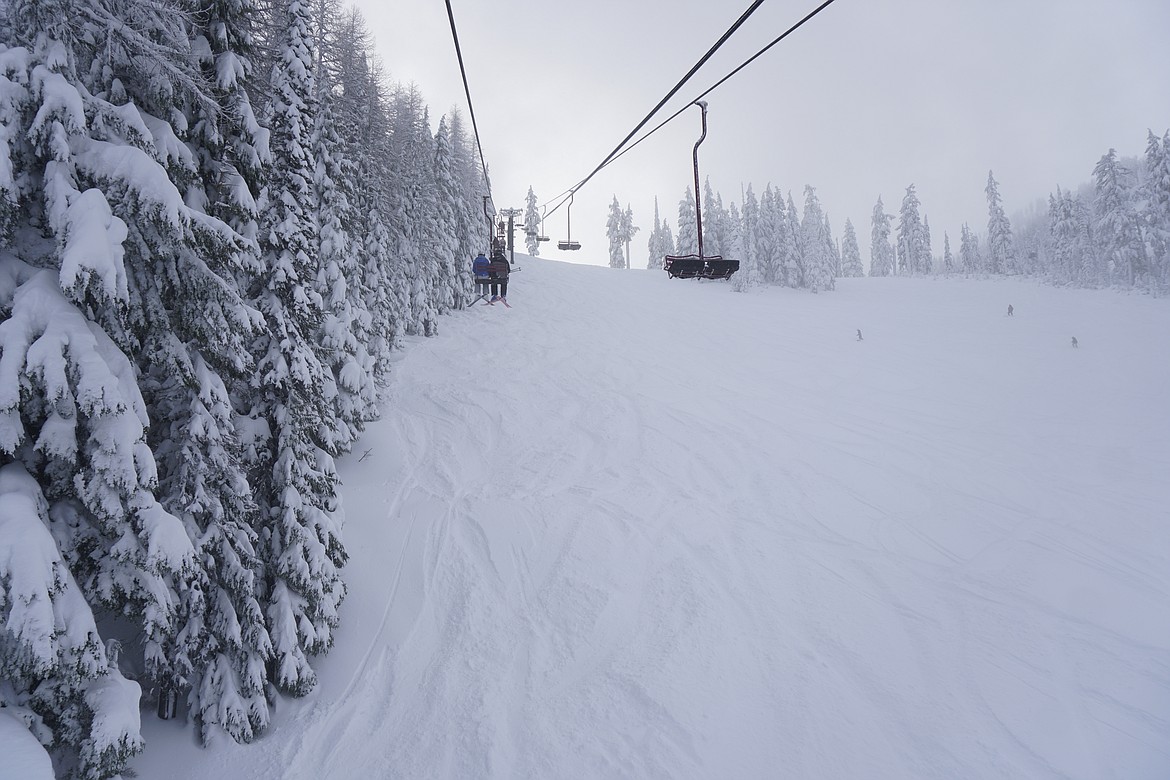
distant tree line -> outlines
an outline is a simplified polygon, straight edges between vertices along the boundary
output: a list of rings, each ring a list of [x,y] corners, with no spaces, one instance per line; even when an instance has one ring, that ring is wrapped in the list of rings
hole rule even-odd
[[[1093,180],[1073,191],[1059,189],[1048,197],[1046,213],[1041,212],[1024,221],[1017,242],[1018,272],[1040,275],[1058,284],[1085,287],[1118,287],[1165,295],[1170,294],[1170,130],[1160,137],[1148,131],[1145,157],[1123,162],[1113,148],[1100,158],[1093,170]]]
[[[944,232],[941,257],[933,252],[930,225],[913,184],[907,187],[897,214],[887,213],[880,195],[871,215],[869,276],[948,274],[1030,275],[1064,285],[1134,289],[1160,295],[1170,294],[1170,133],[1159,136],[1149,132],[1145,158],[1122,162],[1112,148],[1095,166],[1092,182],[1074,192],[1059,189],[1048,198],[1048,208],[1025,216],[1016,232],[1007,216],[994,174],[989,172],[985,188],[988,207],[986,232],[980,235],[966,223],[961,226],[958,253],[953,254],[949,235]],[[866,275],[853,222],[847,219],[839,245],[813,188],[806,185],[803,212],[798,211],[792,196],[769,184],[758,200],[749,184],[740,207],[723,208],[723,198],[706,183],[703,204],[704,253],[740,259],[740,272],[731,278],[738,290],[757,285],[777,285],[821,291],[834,289],[834,278]],[[677,240],[655,204],[654,225],[648,240],[648,268],[660,268],[664,255],[697,253],[694,195],[689,188],[678,205]]]
[[[469,301],[468,258],[487,242],[482,176],[458,113],[443,117],[434,133],[418,90],[388,83],[361,15],[333,0],[13,0],[0,7],[0,709],[22,720],[52,756],[58,773],[98,779],[116,775],[143,745],[138,728],[139,686],[153,697],[177,697],[205,743],[219,733],[245,743],[264,731],[277,693],[304,695],[316,684],[309,658],[330,649],[345,588],[338,572],[346,562],[335,460],[378,414],[379,389],[405,336],[435,334],[440,315]]]
[[[758,199],[750,184],[745,190],[742,209],[734,203],[725,208],[721,194],[713,192],[709,180],[705,183],[702,204],[703,252],[705,256],[719,255],[740,260],[740,271],[732,277],[735,286],[776,285],[809,289],[815,292],[835,289],[835,278],[845,275],[861,275],[860,256],[850,255],[850,249],[856,249],[856,238],[851,221],[845,221],[845,243],[838,247],[827,215],[823,210],[813,187],[805,186],[803,215],[797,208],[790,193],[786,198],[780,189],[769,184]],[[648,268],[661,268],[663,257],[669,254],[685,255],[698,253],[698,233],[694,192],[688,187],[678,206],[676,239],[667,220],[660,217],[656,198],[654,222],[648,241]]]

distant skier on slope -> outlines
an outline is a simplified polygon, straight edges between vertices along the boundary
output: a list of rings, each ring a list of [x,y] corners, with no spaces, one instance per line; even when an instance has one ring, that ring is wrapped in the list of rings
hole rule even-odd
[[[858,341],[862,341],[863,339],[862,335],[862,331],[859,329],[857,329],[857,335],[856,340]]]
[[[1010,303],[1007,308],[1007,316],[1011,317],[1012,315],[1013,317],[1014,311],[1013,307]]]

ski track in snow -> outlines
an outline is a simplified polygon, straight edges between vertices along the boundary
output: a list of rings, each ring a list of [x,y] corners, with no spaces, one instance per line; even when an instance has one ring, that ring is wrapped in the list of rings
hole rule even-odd
[[[525,259],[512,284],[513,309],[480,306],[444,319],[440,337],[412,342],[395,372],[384,416],[357,448],[375,447],[367,461],[344,460],[349,590],[335,649],[319,663],[321,686],[305,700],[280,704],[272,731],[254,747],[195,752],[177,777],[351,778],[714,778],[1163,778],[1170,774],[1170,435],[1170,309],[1164,302],[1099,292],[1057,290],[1011,280],[840,280],[840,290],[820,297],[776,288],[738,296],[722,285]]]

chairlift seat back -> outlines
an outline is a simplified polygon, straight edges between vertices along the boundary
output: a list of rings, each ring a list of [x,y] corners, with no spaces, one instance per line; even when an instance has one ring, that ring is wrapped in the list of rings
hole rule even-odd
[[[697,255],[688,255],[684,256],[666,256],[663,263],[663,267],[671,278],[696,278],[701,274],[704,264],[703,260]]]
[[[558,242],[558,249],[563,250],[571,250],[573,251],[581,249],[581,244],[576,241],[563,240]]]

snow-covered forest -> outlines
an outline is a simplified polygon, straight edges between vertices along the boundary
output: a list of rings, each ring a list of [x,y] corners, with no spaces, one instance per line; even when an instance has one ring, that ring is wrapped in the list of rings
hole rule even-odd
[[[1014,232],[993,172],[989,171],[985,189],[988,208],[986,222],[973,220],[961,226],[957,256],[952,250],[949,232],[943,233],[941,246],[932,243],[930,221],[913,183],[906,187],[897,215],[888,213],[880,195],[872,211],[869,276],[952,274],[1033,276],[1062,286],[1127,288],[1159,295],[1170,294],[1170,129],[1160,136],[1148,130],[1145,157],[1123,161],[1113,148],[1100,158],[1092,172],[1092,181],[1072,190],[1059,188],[1047,198],[1047,210],[1024,212]],[[851,220],[845,219],[843,237],[839,243],[813,187],[805,186],[803,208],[799,211],[791,194],[769,184],[758,198],[749,184],[740,206],[724,207],[722,195],[713,191],[708,181],[702,198],[704,253],[739,259],[742,271],[733,278],[737,289],[763,284],[831,291],[835,278],[864,276],[856,230]],[[649,268],[659,268],[664,255],[697,253],[694,194],[689,188],[678,204],[678,241],[656,209],[647,248]],[[611,210],[610,224],[618,212]]]
[[[439,119],[436,132],[418,90],[393,84],[379,66],[361,15],[333,0],[218,0],[206,3],[141,0],[15,0],[0,7],[0,539],[0,718],[16,717],[52,755],[57,773],[97,779],[117,774],[141,747],[139,695],[165,713],[181,698],[200,739],[252,740],[266,728],[276,693],[301,696],[316,684],[310,658],[329,650],[346,588],[339,572],[347,560],[334,461],[379,413],[379,387],[405,334],[434,335],[441,313],[466,306],[470,279],[462,262],[486,242],[484,174],[457,112]]]

